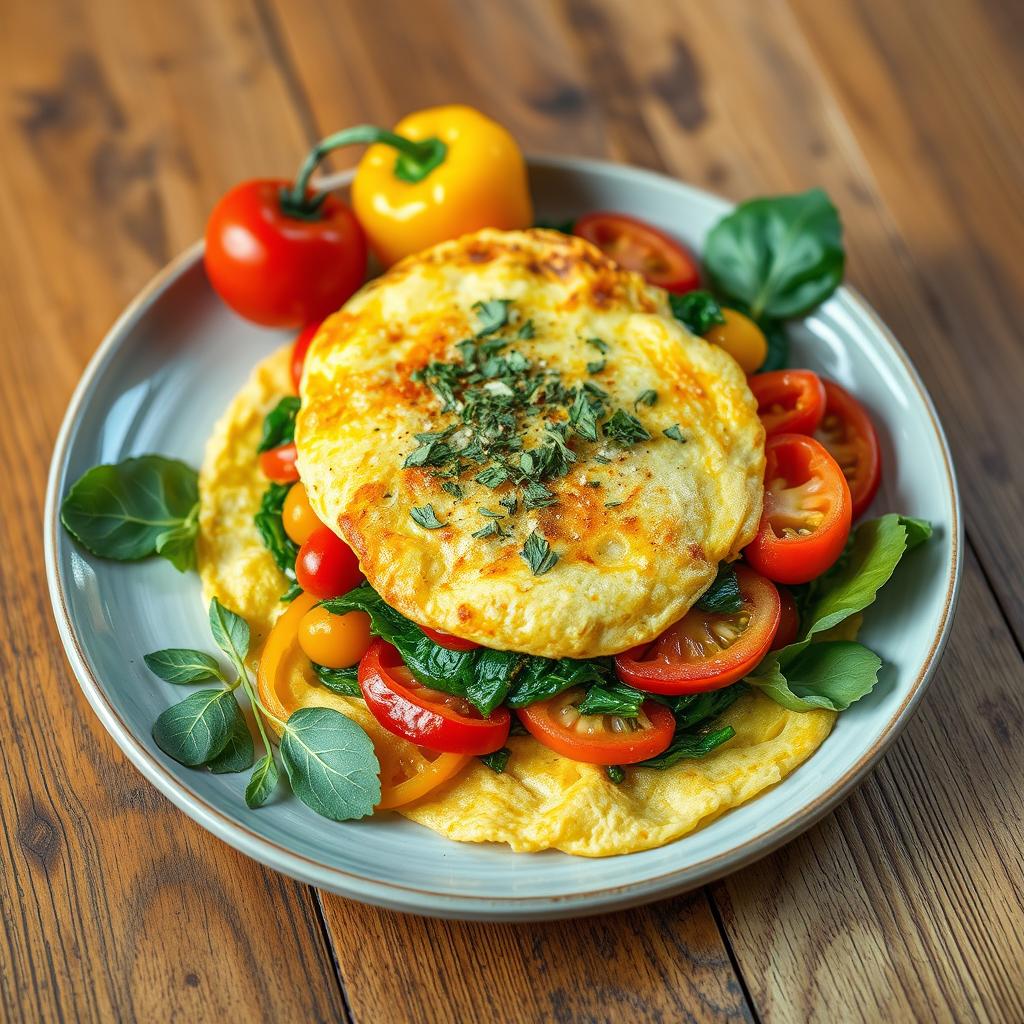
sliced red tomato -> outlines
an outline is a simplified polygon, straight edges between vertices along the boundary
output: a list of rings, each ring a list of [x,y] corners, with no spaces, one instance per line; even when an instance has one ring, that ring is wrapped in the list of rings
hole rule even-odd
[[[687,694],[719,689],[739,680],[752,671],[768,651],[779,625],[780,603],[778,592],[771,582],[745,566],[737,565],[736,571],[743,605],[738,612],[708,612],[695,607],[650,643],[641,645],[616,656],[616,670],[622,680],[643,691],[669,695]]]
[[[349,546],[327,527],[323,526],[315,530],[301,546],[297,555],[295,569],[297,581],[304,591],[324,600],[340,596],[355,588],[363,579],[356,556]]]
[[[469,651],[478,649],[481,645],[473,641],[452,635],[445,632],[427,627],[420,627],[424,634],[440,646],[453,651]]]
[[[644,701],[636,718],[599,714],[581,715],[577,709],[587,694],[583,687],[568,690],[550,699],[532,704],[517,711],[518,716],[531,735],[545,746],[564,756],[580,762],[603,765],[633,764],[658,755],[670,745],[675,729],[674,717],[667,707],[654,701]]]
[[[765,493],[763,511],[758,533],[745,550],[746,561],[755,569],[776,582],[791,584],[805,583],[822,574],[836,561],[843,550],[850,531],[852,504],[849,486],[838,464],[817,440],[802,434],[782,434],[770,438],[766,445]]]
[[[786,587],[777,587],[781,608],[779,626],[770,650],[778,650],[796,641],[799,635],[800,623],[800,615],[791,592]]]
[[[508,736],[511,718],[507,708],[499,707],[486,719],[465,699],[426,687],[415,679],[393,646],[378,638],[371,645],[359,664],[358,681],[368,708],[380,724],[392,733],[429,749],[448,753],[480,755],[500,749]]]
[[[825,380],[824,385],[826,399],[824,416],[814,435],[830,453],[843,471],[850,488],[852,503],[852,516],[855,521],[865,512],[876,494],[881,480],[881,461],[879,441],[869,414],[857,400],[838,384]]]
[[[318,320],[307,325],[296,338],[292,346],[291,361],[291,375],[296,394],[299,392],[307,351],[323,320]]]
[[[685,247],[652,225],[633,217],[621,213],[602,211],[585,215],[576,222],[573,233],[591,242],[622,267],[642,274],[649,282],[677,294],[683,294],[699,287],[700,279],[697,261]]]
[[[266,477],[276,483],[293,483],[299,480],[299,474],[297,466],[297,453],[294,441],[260,453],[259,462],[261,470]]]
[[[818,375],[808,370],[778,370],[752,376],[747,382],[758,403],[758,412],[768,437],[781,433],[793,433],[812,434],[823,418],[826,398],[824,386]]]

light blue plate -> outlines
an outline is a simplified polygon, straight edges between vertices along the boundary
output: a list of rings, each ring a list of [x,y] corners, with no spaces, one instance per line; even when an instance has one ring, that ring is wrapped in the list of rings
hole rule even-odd
[[[864,638],[886,661],[873,694],[840,716],[833,733],[811,760],[778,786],[688,837],[657,850],[593,861],[557,853],[515,854],[503,846],[456,844],[396,815],[337,825],[318,817],[285,792],[264,809],[249,812],[242,801],[245,778],[182,768],[157,749],[149,733],[157,714],[182,695],[147,672],[141,654],[171,645],[211,647],[196,575],[182,576],[161,559],[127,566],[95,559],[76,547],[59,526],[57,507],[69,484],[89,467],[146,452],[168,453],[198,467],[207,435],[254,363],[286,340],[285,335],[253,327],[231,314],[210,290],[196,245],[164,270],[131,305],[100,345],[71,401],[53,456],[44,520],[47,577],[59,630],[77,678],[103,724],[140,771],[180,808],[221,839],[277,870],[357,900],[430,915],[484,919],[521,919],[579,915],[637,904],[697,886],[762,856],[813,824],[848,795],[906,723],[933,673],[953,615],[961,569],[962,530],[958,495],[948,447],[931,402],[906,354],[863,300],[846,287],[793,333],[793,365],[809,366],[846,385],[867,405],[880,429],[885,475],[874,511],[898,511],[930,519],[937,527],[935,539],[909,557],[868,616]],[[667,228],[699,251],[707,230],[730,206],[719,198],[645,171],[575,159],[542,158],[531,160],[532,186],[540,217],[559,218],[601,208],[626,211]]]

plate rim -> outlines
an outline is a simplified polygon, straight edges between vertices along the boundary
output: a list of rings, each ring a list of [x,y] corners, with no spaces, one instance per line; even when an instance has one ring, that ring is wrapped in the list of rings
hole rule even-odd
[[[48,474],[43,520],[45,575],[59,635],[77,681],[101,723],[135,767],[176,806],[222,841],[276,871],[347,897],[390,909],[439,917],[484,920],[535,920],[609,912],[674,895],[711,881],[762,858],[812,826],[844,800],[876,764],[903,729],[931,682],[951,629],[962,580],[964,536],[960,494],[949,444],[931,397],[905,350],[868,302],[850,285],[841,286],[835,297],[867,319],[903,365],[924,406],[941,452],[950,511],[950,562],[941,619],[915,681],[875,742],[832,786],[770,830],[702,860],[659,875],[611,887],[547,896],[498,896],[454,895],[366,877],[322,862],[281,845],[248,828],[191,789],[178,774],[155,759],[137,739],[92,672],[73,628],[57,556],[59,537],[59,484],[77,422],[94,384],[131,329],[169,288],[202,261],[203,241],[199,239],[157,272],[120,314],[90,358],[71,397],[56,438]],[[529,155],[528,167],[601,174],[683,190],[700,200],[731,204],[728,200],[658,172],[603,160],[555,155]],[[331,188],[351,182],[352,169],[324,181]]]

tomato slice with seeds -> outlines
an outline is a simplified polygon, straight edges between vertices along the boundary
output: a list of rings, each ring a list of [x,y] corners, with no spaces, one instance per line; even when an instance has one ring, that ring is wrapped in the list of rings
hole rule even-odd
[[[780,607],[778,592],[772,583],[746,566],[735,566],[743,607],[737,612],[710,612],[694,607],[652,642],[631,649],[615,657],[617,675],[625,682],[647,692],[669,695],[691,694],[723,688],[750,673],[768,651],[779,625]]]
[[[851,494],[853,520],[858,519],[869,507],[881,483],[881,458],[878,437],[869,414],[857,400],[838,384],[825,380],[824,385],[826,399],[824,416],[814,435],[836,460],[848,482]]]
[[[802,434],[781,434],[769,439],[765,447],[766,460],[764,505],[758,533],[744,552],[746,560],[753,568],[774,581],[787,584],[805,583],[820,575],[833,565],[843,550],[851,528],[852,508],[850,489],[839,465],[817,440]]]
[[[588,692],[582,687],[574,687],[550,699],[532,704],[518,710],[517,714],[527,731],[543,745],[564,756],[580,762],[602,765],[618,765],[633,764],[658,755],[670,745],[675,730],[675,718],[667,707],[654,701],[644,701],[636,718],[599,714],[580,715],[578,707]]]
[[[582,216],[575,224],[573,233],[591,242],[623,268],[640,273],[651,283],[677,294],[683,294],[700,287],[700,279],[697,261],[682,245],[653,226],[636,218],[615,212],[601,211]]]
[[[420,628],[427,637],[440,646],[453,651],[469,651],[478,649],[481,645],[473,641],[427,627],[421,626]]]
[[[429,749],[447,753],[478,755],[490,753],[501,748],[508,736],[511,718],[507,708],[499,707],[486,719],[464,698],[444,693],[425,686],[415,679],[393,646],[378,638],[372,643],[359,664],[358,681],[368,708],[382,726],[396,735]]]
[[[768,438],[781,433],[795,433],[812,434],[822,420],[825,410],[826,397],[824,385],[816,373],[808,370],[778,370],[752,376],[748,380],[748,384],[758,403],[758,413]]]
[[[299,474],[297,466],[297,451],[294,442],[290,442],[260,453],[259,462],[261,470],[265,476],[273,482],[282,484],[293,483],[299,480]]]

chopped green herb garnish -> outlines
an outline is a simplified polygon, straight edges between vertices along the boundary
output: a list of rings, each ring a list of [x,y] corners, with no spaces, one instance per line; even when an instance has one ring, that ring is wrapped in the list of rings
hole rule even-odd
[[[547,507],[555,503],[557,499],[554,494],[543,485],[534,481],[530,481],[525,485],[523,502],[526,509],[531,510]]]
[[[678,424],[673,424],[672,426],[664,430],[663,433],[666,437],[681,443],[686,443],[687,439],[682,435],[680,427]]]
[[[504,513],[499,513],[485,507],[481,507],[477,509],[479,514],[492,519],[498,519],[505,518]]]
[[[596,404],[584,390],[580,390],[577,394],[569,413],[571,427],[578,435],[589,441],[596,441],[598,437],[597,426],[598,413]]]
[[[621,766],[613,765],[608,765],[605,769],[609,781],[617,785],[622,783],[625,779],[625,772]]]
[[[410,511],[410,516],[417,524],[426,529],[436,529],[441,528],[446,525],[438,520],[431,503],[421,507],[413,507]]]
[[[482,528],[472,533],[471,536],[477,539],[486,539],[491,538],[506,539],[509,535],[502,528],[496,520],[492,519]]]
[[[517,332],[517,338],[524,340],[532,339],[534,337],[535,331],[534,325],[532,319],[531,319],[524,322],[519,328]]]
[[[623,504],[623,501],[614,501],[606,502],[604,506],[606,508],[612,508],[617,507]]]
[[[496,773],[500,774],[504,772],[511,754],[511,750],[506,747],[485,755],[480,755],[480,760],[489,768]]]
[[[592,362],[588,362],[586,366],[588,373],[593,374],[597,374],[603,371],[607,364],[606,358]]]
[[[602,425],[604,435],[621,447],[627,447],[650,439],[651,435],[637,418],[620,408],[615,411],[609,420]]]
[[[473,308],[477,315],[480,322],[480,326],[475,337],[480,338],[490,335],[504,327],[508,321],[510,300],[502,299],[493,299],[483,302],[478,302],[474,304]]]
[[[634,403],[634,410],[638,409],[641,404],[652,408],[656,403],[658,399],[658,393],[650,388],[640,393]]]
[[[586,342],[602,354],[606,354],[609,350],[609,346],[602,339],[595,337],[586,339]]]
[[[549,542],[534,530],[528,537],[520,554],[535,576],[542,575],[551,570],[558,561],[558,555],[552,551]]]
[[[461,499],[463,496],[463,490],[459,485],[451,481],[446,480],[441,483],[442,490],[457,499]]]
[[[492,489],[496,488],[507,481],[510,475],[509,471],[506,467],[499,465],[492,465],[487,468],[476,475],[474,479],[478,482]]]
[[[506,509],[509,516],[514,516],[518,507],[518,502],[515,494],[511,494],[499,499],[499,504]]]

